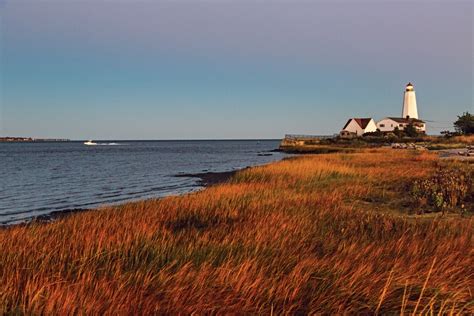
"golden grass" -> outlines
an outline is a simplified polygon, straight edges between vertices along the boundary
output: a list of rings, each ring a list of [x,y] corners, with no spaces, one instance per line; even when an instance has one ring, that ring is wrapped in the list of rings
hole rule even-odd
[[[127,204],[69,216],[49,224],[33,224],[0,230],[0,313],[57,314],[102,314],[249,313],[253,314],[364,313],[473,313],[473,253],[473,218],[456,218],[414,219],[375,209],[374,204],[360,203],[369,196],[387,194],[393,199],[403,196],[403,184],[416,178],[426,176],[435,170],[436,156],[431,154],[377,149],[358,153],[303,156],[240,172],[228,183],[183,196]]]
[[[453,149],[458,148],[464,148],[470,145],[474,145],[474,135],[463,135],[459,136],[455,136],[450,138],[440,137],[442,136],[435,137],[433,136],[429,137],[429,142],[427,141],[427,147],[431,150]]]
[[[467,144],[474,144],[474,135],[462,135],[460,136],[456,136],[452,138],[453,143],[454,142],[457,142]]]

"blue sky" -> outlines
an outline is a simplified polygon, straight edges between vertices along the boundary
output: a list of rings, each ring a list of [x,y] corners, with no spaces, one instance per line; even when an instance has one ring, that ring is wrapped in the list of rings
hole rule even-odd
[[[458,114],[473,110],[473,4],[469,1],[295,1],[180,1],[170,2],[148,1],[84,1],[0,0],[0,72],[1,78],[0,135],[68,138],[76,139],[179,139],[218,138],[280,138],[286,133],[335,134],[351,116],[380,118],[400,115],[404,85],[410,80],[416,87],[420,117],[427,120],[429,133],[436,133],[450,127]]]

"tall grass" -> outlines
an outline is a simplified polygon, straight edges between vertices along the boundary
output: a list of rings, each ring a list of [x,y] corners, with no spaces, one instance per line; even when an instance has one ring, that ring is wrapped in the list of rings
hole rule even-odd
[[[456,136],[452,138],[453,143],[454,142],[458,142],[471,145],[474,144],[474,135],[462,135],[460,136]]]
[[[473,313],[473,218],[416,218],[398,215],[366,202],[368,196],[388,194],[391,199],[403,198],[405,183],[430,174],[436,169],[436,157],[430,154],[376,149],[352,154],[331,154],[299,157],[239,172],[230,182],[187,195],[127,204],[69,216],[52,223],[12,227],[0,231],[0,313],[56,314],[249,313],[255,314],[360,313]]]

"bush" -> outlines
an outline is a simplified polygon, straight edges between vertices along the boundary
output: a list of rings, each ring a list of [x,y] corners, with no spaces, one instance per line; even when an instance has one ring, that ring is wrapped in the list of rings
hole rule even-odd
[[[371,136],[372,137],[383,137],[384,135],[384,133],[380,131],[380,129],[375,130],[377,131],[371,132],[367,132],[363,134],[363,137]]]
[[[410,122],[405,128],[403,131],[403,134],[409,137],[416,137],[420,134],[419,133],[415,126]]]
[[[468,112],[463,113],[463,115],[457,117],[459,118],[454,122],[454,126],[457,132],[465,135],[474,134],[474,115],[473,115]]]
[[[457,132],[452,132],[448,130],[445,130],[440,132],[440,134],[444,136],[444,138],[448,138],[447,139],[457,136],[460,136],[461,134]]]
[[[440,167],[434,175],[428,179],[416,180],[411,186],[410,192],[416,203],[421,207],[432,206],[438,211],[444,211],[449,208],[454,208],[460,206],[464,209],[464,205],[469,199],[473,192],[473,169],[469,168],[458,167]]]

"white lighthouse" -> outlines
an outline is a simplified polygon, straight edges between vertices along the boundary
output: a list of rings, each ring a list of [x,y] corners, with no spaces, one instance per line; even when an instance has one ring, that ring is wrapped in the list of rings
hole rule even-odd
[[[404,99],[402,113],[402,118],[418,119],[418,115],[416,99],[415,91],[413,85],[409,82],[406,87],[404,95]]]
[[[418,117],[416,97],[414,87],[411,83],[408,83],[405,88],[403,105],[401,117],[386,117],[377,122],[374,127],[373,120],[370,118],[353,118],[348,120],[340,133],[340,136],[349,138],[353,137],[357,137],[374,132],[389,133],[393,133],[397,131],[404,131],[408,126],[413,127],[420,133],[426,133],[426,123]]]

